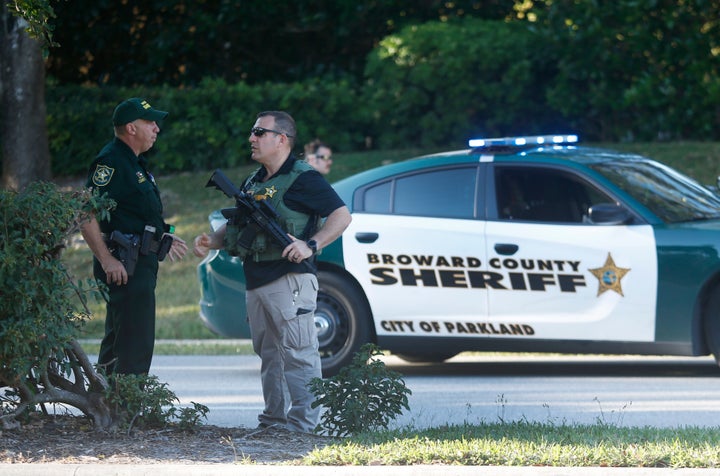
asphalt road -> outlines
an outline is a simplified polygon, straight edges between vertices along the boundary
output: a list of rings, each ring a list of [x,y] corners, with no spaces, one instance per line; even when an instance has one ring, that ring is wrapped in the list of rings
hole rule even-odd
[[[443,364],[424,365],[408,364],[392,356],[383,358],[388,367],[400,372],[411,390],[410,409],[393,423],[397,427],[408,425],[421,428],[452,424],[526,420],[556,424],[594,424],[598,422],[621,426],[679,427],[685,426],[720,427],[720,370],[712,358],[627,357],[539,357],[519,354],[505,357],[456,357]],[[254,356],[155,356],[151,371],[175,393],[183,406],[193,401],[210,407],[207,423],[225,427],[255,427],[262,407],[258,358]]]

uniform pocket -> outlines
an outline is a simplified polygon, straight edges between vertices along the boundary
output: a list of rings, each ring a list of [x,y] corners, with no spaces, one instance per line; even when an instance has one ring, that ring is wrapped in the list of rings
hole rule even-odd
[[[312,345],[316,339],[316,331],[314,321],[314,312],[303,308],[294,308],[282,313],[285,323],[284,343],[288,348],[299,349],[304,348]]]
[[[292,282],[291,287],[296,289],[293,298],[292,306],[283,310],[282,314],[285,321],[286,327],[284,342],[288,347],[298,349],[310,346],[315,344],[317,340],[317,333],[314,321],[314,314],[316,306],[317,292],[318,288],[317,279],[314,275],[304,274],[294,274],[289,276]]]

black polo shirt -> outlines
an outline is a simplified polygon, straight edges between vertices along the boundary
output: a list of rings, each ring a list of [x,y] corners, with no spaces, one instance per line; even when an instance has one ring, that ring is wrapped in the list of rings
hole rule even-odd
[[[320,173],[315,170],[310,170],[300,174],[286,192],[283,198],[285,205],[290,209],[307,214],[325,218],[335,210],[346,205],[331,186]],[[286,259],[256,262],[250,257],[246,257],[243,267],[246,279],[246,288],[250,290],[269,283],[288,273],[308,273],[308,268],[301,263],[293,263]],[[288,174],[292,169],[296,159],[292,154],[281,167],[277,174]],[[258,171],[257,180],[263,180],[268,173],[264,167]],[[296,237],[300,239],[309,239],[309,237]]]

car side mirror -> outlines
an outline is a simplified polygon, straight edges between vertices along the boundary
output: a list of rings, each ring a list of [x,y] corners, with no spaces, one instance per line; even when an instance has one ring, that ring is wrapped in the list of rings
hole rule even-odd
[[[588,211],[588,221],[593,224],[600,225],[622,225],[630,223],[633,219],[632,215],[624,206],[614,203],[600,203],[590,207]]]

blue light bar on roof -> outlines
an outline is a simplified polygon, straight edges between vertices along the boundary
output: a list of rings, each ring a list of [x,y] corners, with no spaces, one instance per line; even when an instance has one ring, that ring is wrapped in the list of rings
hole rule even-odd
[[[538,145],[550,144],[557,145],[575,143],[579,140],[577,135],[561,135],[558,134],[554,135],[533,136],[519,137],[492,138],[488,139],[471,139],[468,143],[471,148],[497,146],[515,146]]]

